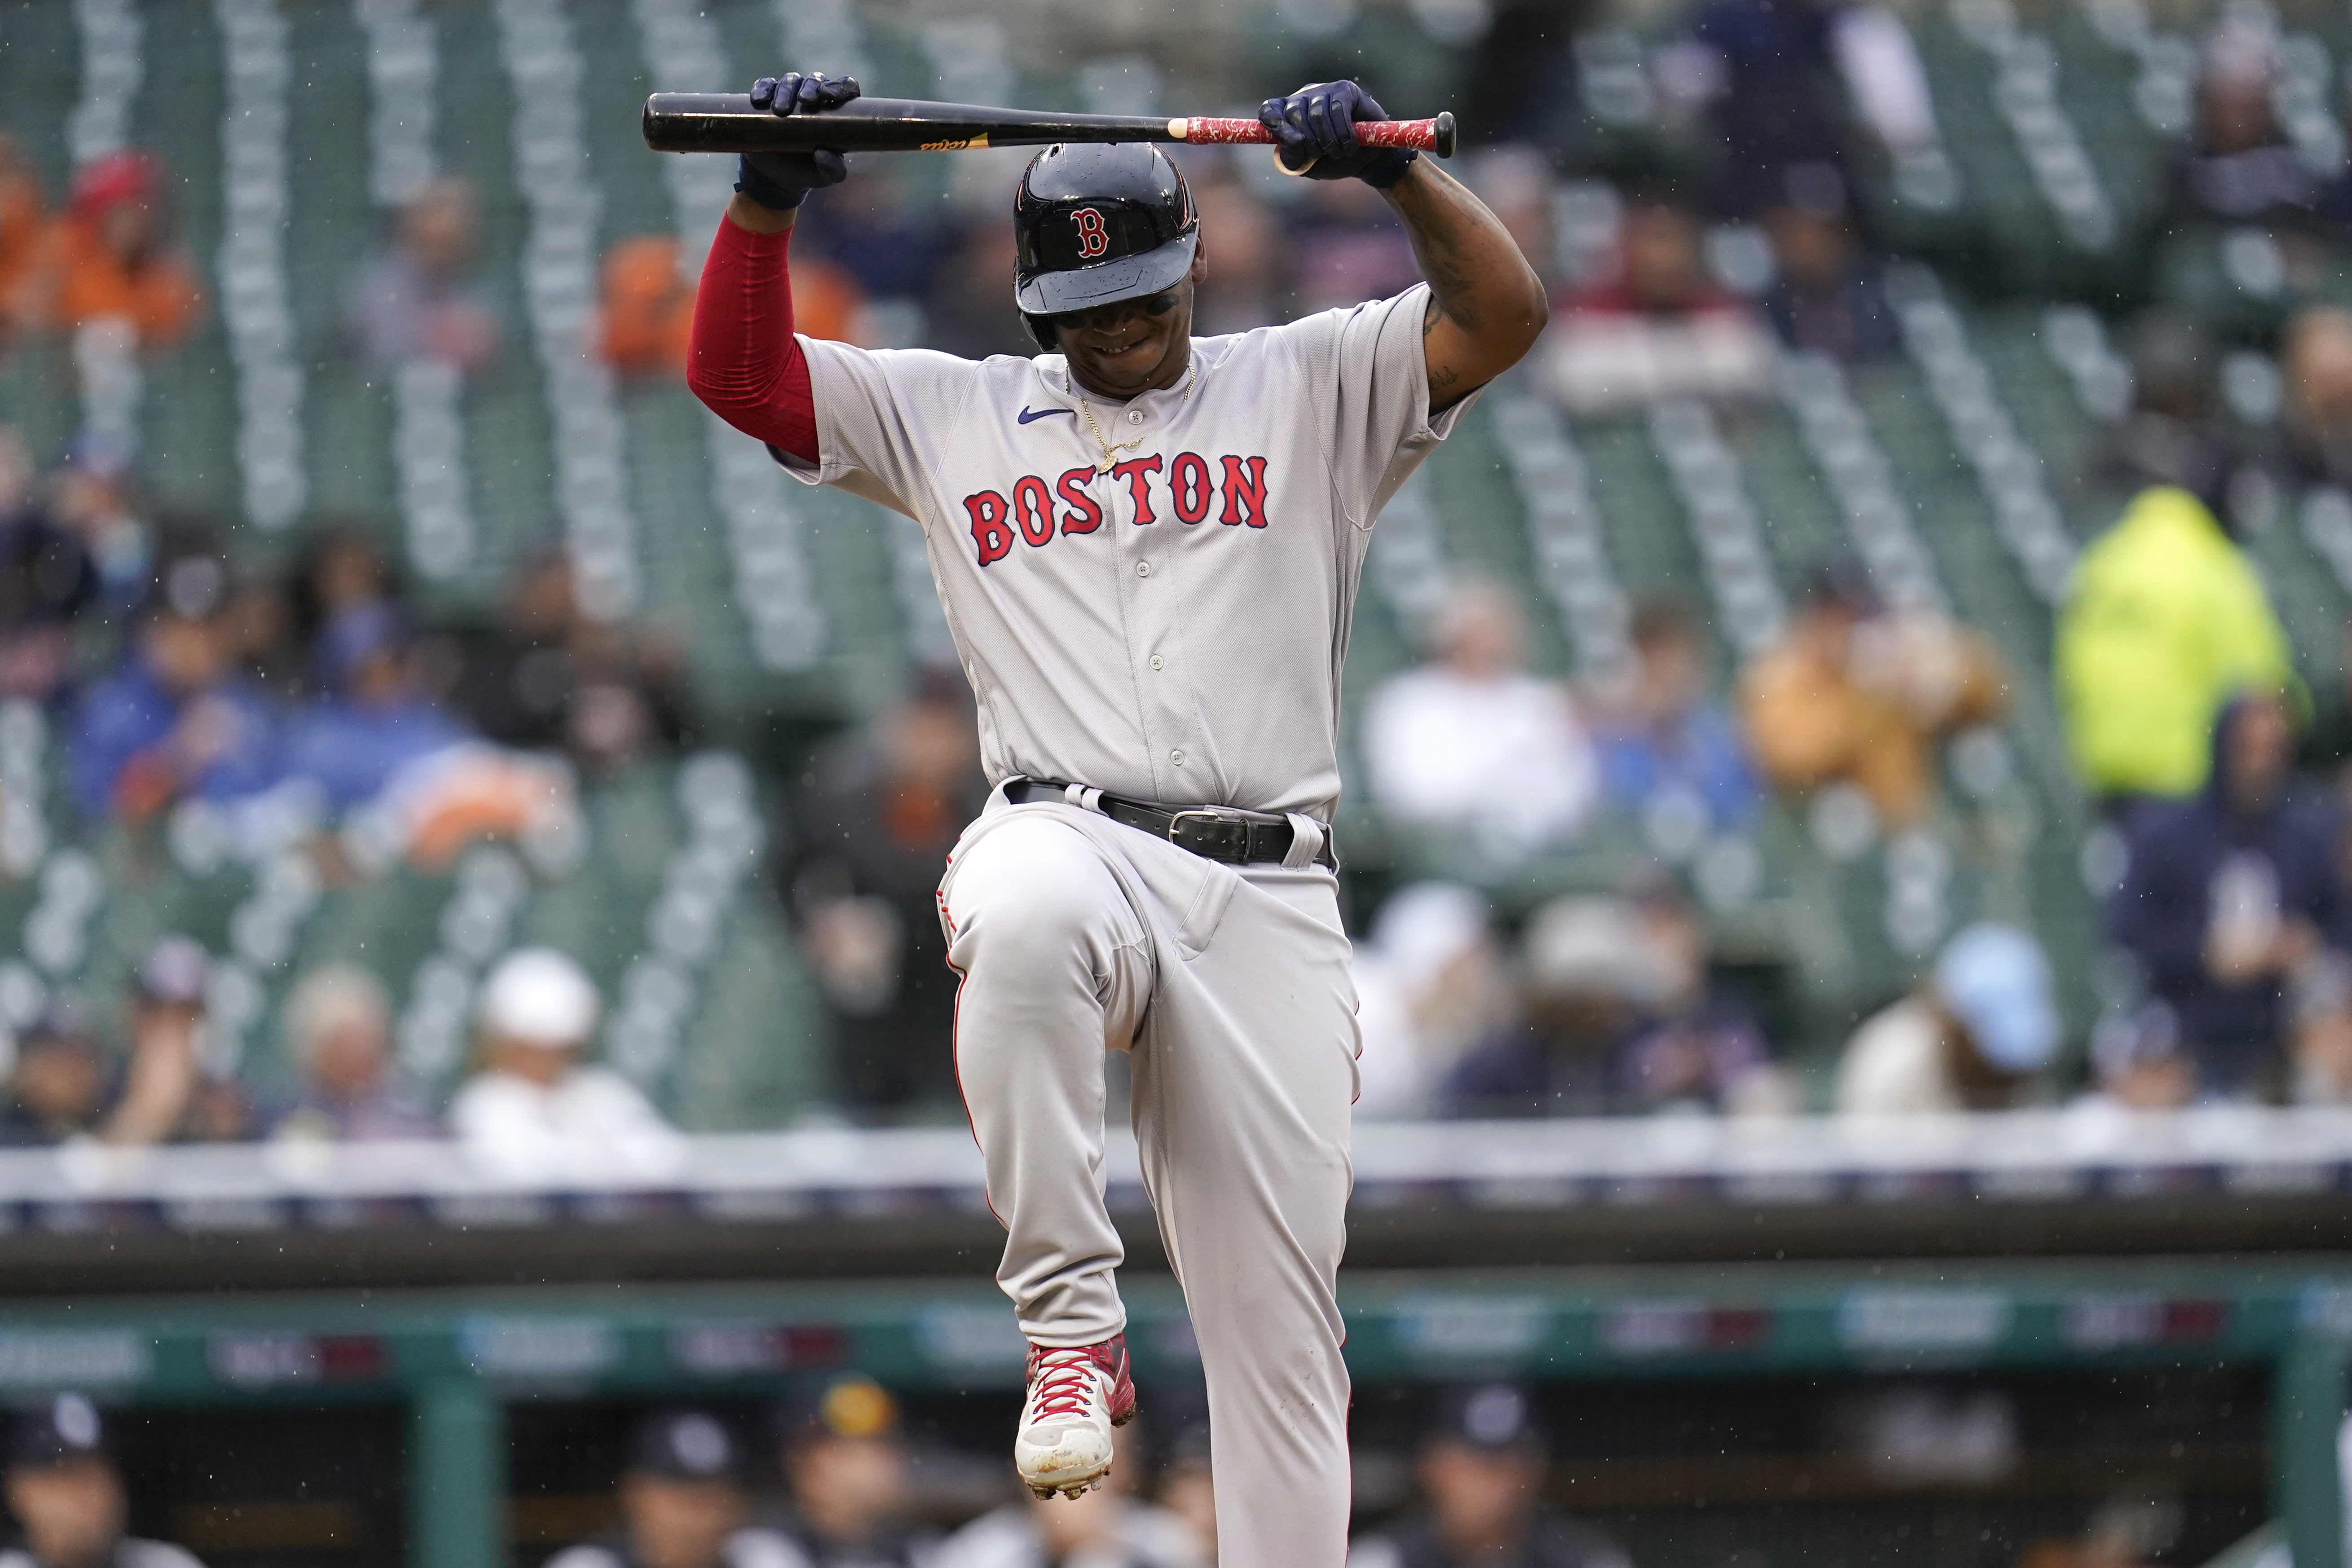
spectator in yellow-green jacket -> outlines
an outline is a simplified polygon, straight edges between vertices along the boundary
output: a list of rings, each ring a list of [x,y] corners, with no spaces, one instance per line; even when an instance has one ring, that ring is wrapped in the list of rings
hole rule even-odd
[[[2194,795],[2206,781],[2214,719],[2231,696],[2248,689],[2298,693],[2287,640],[2255,570],[2204,502],[2186,489],[2158,485],[2141,491],[2079,560],[2058,626],[2053,671],[2075,767],[2091,794],[2112,805],[2146,796],[2179,798]]]

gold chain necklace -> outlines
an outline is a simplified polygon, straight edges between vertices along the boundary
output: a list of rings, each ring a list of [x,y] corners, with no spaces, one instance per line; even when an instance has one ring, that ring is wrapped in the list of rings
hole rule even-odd
[[[1139,446],[1145,437],[1140,436],[1126,442],[1115,444],[1108,443],[1100,430],[1090,405],[1083,395],[1075,395],[1066,363],[1066,395],[1076,395],[1087,426],[1102,453],[1095,467],[1097,474],[1109,473],[1115,466],[1114,453]],[[1197,359],[1189,363],[1185,390],[1180,401],[1180,407],[1188,402],[1197,378]]]

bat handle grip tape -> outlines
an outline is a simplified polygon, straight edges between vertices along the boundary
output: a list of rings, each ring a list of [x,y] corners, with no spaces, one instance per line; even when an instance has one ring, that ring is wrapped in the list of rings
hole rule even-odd
[[[1365,147],[1410,149],[1448,158],[1454,150],[1455,127],[1453,116],[1449,113],[1425,120],[1360,121],[1354,126],[1358,142]],[[1271,132],[1256,120],[1232,118],[1192,118],[1171,120],[1169,130],[1175,140],[1199,143],[1272,143],[1275,139]]]

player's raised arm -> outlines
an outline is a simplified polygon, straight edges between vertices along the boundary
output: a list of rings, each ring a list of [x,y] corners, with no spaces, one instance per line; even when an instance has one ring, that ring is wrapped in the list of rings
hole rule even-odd
[[[1259,117],[1281,142],[1278,157],[1286,170],[1318,179],[1356,177],[1379,189],[1402,218],[1432,297],[1423,330],[1432,413],[1457,402],[1517,363],[1532,347],[1548,320],[1548,302],[1540,281],[1499,220],[1466,188],[1412,151],[1363,148],[1353,132],[1355,122],[1389,118],[1356,82],[1343,81],[1310,85],[1287,98],[1266,100]]]
[[[818,460],[814,401],[808,370],[793,334],[787,250],[798,207],[807,191],[836,184],[847,176],[846,158],[838,152],[824,150],[807,153],[762,153],[740,156],[737,190],[708,258],[698,292],[688,362],[688,385],[704,403],[735,427],[805,462]],[[752,100],[778,114],[838,106],[860,96],[855,79],[789,73],[755,83]]]

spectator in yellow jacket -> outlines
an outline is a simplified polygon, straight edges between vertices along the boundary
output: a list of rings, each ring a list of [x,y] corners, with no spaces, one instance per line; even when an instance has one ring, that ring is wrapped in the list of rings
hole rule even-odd
[[[2206,505],[2186,489],[2158,485],[2141,491],[2079,560],[2057,629],[2053,673],[2074,763],[2088,791],[2109,803],[2147,796],[2179,798],[2194,795],[2205,783],[2215,717],[2231,696],[2243,689],[2297,690],[2288,642],[2253,567]]]

